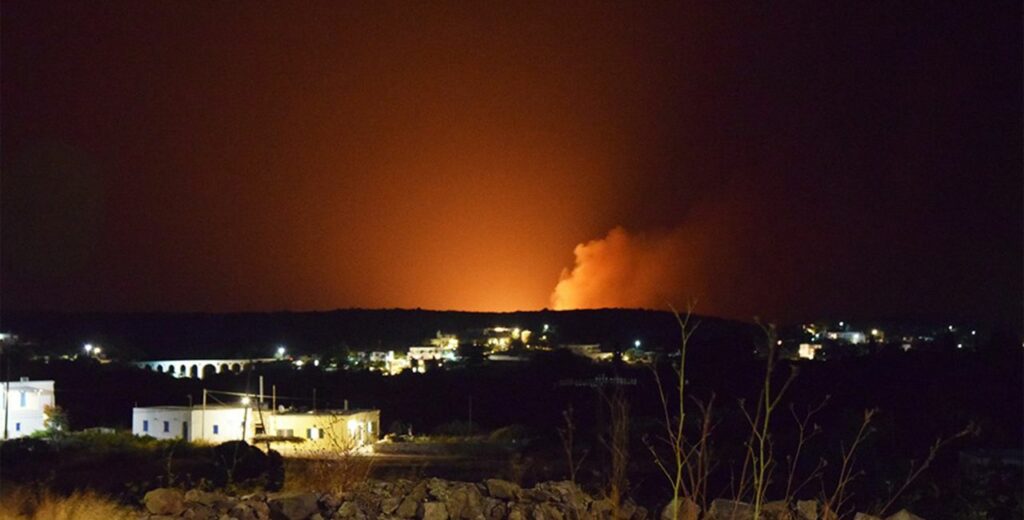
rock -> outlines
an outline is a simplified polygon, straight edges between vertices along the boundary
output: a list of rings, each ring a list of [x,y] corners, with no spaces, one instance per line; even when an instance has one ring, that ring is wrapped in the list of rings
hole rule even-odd
[[[320,496],[319,502],[322,508],[333,512],[339,508],[344,501],[341,495],[342,494],[326,493]]]
[[[283,494],[277,495],[269,500],[267,504],[271,513],[271,517],[277,520],[306,520],[312,515],[319,512],[318,505],[318,498],[315,494],[309,493],[293,493],[291,494]]]
[[[398,508],[402,501],[401,497],[395,496],[391,496],[381,500],[380,509],[383,514],[389,515],[395,512]]]
[[[886,518],[886,520],[923,520],[922,518],[910,513],[907,509],[903,509]]]
[[[505,503],[501,500],[489,497],[483,497],[483,508],[484,516],[489,520],[502,520],[506,517],[507,509]]]
[[[660,520],[697,520],[700,513],[700,507],[691,499],[687,497],[679,497],[679,503],[678,510],[675,510],[675,499],[669,502],[663,510],[660,516]],[[676,511],[675,518],[673,516],[673,511]]]
[[[180,516],[182,518],[192,520],[216,520],[219,516],[218,512],[213,507],[197,503],[191,503]]]
[[[592,518],[599,519],[610,518],[613,511],[613,506],[611,500],[604,498],[605,499],[595,500],[590,503],[589,512]]]
[[[818,520],[818,511],[819,505],[817,500],[806,500],[804,501],[798,501],[796,506],[797,516],[800,520]]]
[[[202,504],[208,506],[214,507],[220,503],[227,502],[229,499],[225,496],[218,493],[204,491],[197,489],[188,490],[184,495],[184,499],[186,502]]]
[[[618,510],[616,512],[617,518],[620,520],[629,520],[633,515],[636,511],[636,505],[631,499],[626,499],[620,503]]]
[[[407,496],[415,502],[421,502],[426,499],[427,495],[427,482],[419,482],[414,486]]]
[[[857,512],[854,517],[854,520],[882,520],[881,518],[876,516],[865,513],[861,513]]]
[[[262,502],[266,502],[267,498],[267,494],[263,492],[256,492],[251,494],[240,496],[241,500],[246,501]]]
[[[460,520],[478,520],[483,517],[483,498],[479,491],[475,486],[466,484],[461,484],[448,489],[447,497],[444,501],[449,515],[452,519]]]
[[[521,497],[523,500],[527,500],[538,503],[554,501],[558,499],[556,495],[541,486],[530,489],[521,490]]]
[[[648,516],[648,511],[645,507],[639,506],[636,509],[636,510],[630,520],[647,520]]]
[[[245,500],[234,505],[229,512],[230,516],[239,520],[266,520],[270,518],[270,512],[269,507],[265,502],[253,500]]]
[[[324,517],[319,513],[315,513],[309,517],[309,520],[324,520]]]
[[[717,520],[748,520],[754,517],[754,507],[750,504],[744,502],[722,499],[715,499],[709,508],[707,516],[712,519]]]
[[[429,495],[437,499],[442,501],[447,498],[449,490],[449,486],[448,482],[437,478],[431,478],[426,483],[427,490]]]
[[[335,514],[335,518],[358,520],[362,520],[366,518],[366,514],[362,511],[354,501],[349,501],[342,503]]]
[[[509,507],[508,515],[506,520],[526,520],[526,516],[521,506],[517,505]]]
[[[766,502],[762,507],[762,514],[766,520],[794,520],[794,514],[790,509],[788,502],[782,500]]]
[[[151,514],[160,515],[178,515],[183,512],[185,508],[184,499],[184,494],[180,489],[166,488],[157,488],[146,493],[143,499],[146,508]]]
[[[489,495],[495,498],[510,500],[518,499],[521,494],[521,488],[516,484],[500,479],[488,479],[484,481]]]
[[[541,511],[545,520],[565,520],[565,515],[559,507],[553,503],[548,502],[539,505],[534,509]]]
[[[410,495],[403,499],[395,512],[398,517],[405,518],[411,518],[416,516],[419,504],[416,500],[412,499]]]
[[[439,502],[426,502],[421,505],[418,516],[422,520],[448,520],[449,516],[448,512],[444,504]]]

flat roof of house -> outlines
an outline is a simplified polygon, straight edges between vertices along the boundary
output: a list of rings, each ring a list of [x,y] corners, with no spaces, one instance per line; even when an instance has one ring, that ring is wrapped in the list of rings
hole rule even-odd
[[[189,406],[185,405],[159,405],[155,406],[139,406],[133,407],[133,410],[159,410],[176,411],[197,410],[201,411],[204,407],[200,405]],[[238,405],[209,404],[205,407],[207,410],[224,409],[243,409],[247,407]],[[256,410],[252,407],[249,407],[250,410]]]
[[[294,416],[340,416],[371,412],[379,412],[379,409],[350,409],[346,410],[342,409],[325,409],[327,410],[307,411],[295,411],[273,412],[275,415]]]

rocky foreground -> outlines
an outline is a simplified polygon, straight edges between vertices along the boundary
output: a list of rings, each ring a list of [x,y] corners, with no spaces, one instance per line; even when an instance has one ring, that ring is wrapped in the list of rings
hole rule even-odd
[[[361,484],[351,491],[338,494],[294,493],[259,493],[237,497],[215,492],[169,488],[155,489],[145,494],[143,520],[187,519],[204,520],[317,520],[334,519],[357,520],[654,520],[647,510],[627,499],[617,510],[609,499],[594,499],[570,482],[545,482],[526,489],[507,481],[492,478],[480,483],[454,482],[439,479],[429,479],[420,481],[399,480],[394,482],[370,481]],[[716,499],[703,514],[692,501],[680,505],[679,520],[750,520],[753,512],[750,504]],[[795,504],[780,502],[768,503],[762,516],[767,520],[819,520],[819,504],[815,501],[801,501]],[[908,512],[902,511],[885,520],[922,520]],[[672,520],[671,507],[661,511],[660,520]],[[877,518],[859,513],[854,520],[872,520]]]

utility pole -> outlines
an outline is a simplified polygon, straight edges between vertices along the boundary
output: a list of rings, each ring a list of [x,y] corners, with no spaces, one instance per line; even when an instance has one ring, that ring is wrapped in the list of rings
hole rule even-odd
[[[315,413],[317,409],[317,391],[315,387],[312,390],[313,400],[312,411]]]
[[[4,416],[3,435],[3,439],[6,440],[9,438],[8,426],[9,408],[9,395],[10,389],[9,385],[10,381],[10,361],[8,358],[6,369],[5,386],[3,402],[4,404]],[[2,364],[3,358],[2,354],[7,350],[4,346],[0,346],[0,364]]]
[[[201,417],[201,424],[200,439],[205,440],[206,433],[205,426],[205,417],[207,405],[207,395],[208,391],[204,387],[203,392],[202,408]]]

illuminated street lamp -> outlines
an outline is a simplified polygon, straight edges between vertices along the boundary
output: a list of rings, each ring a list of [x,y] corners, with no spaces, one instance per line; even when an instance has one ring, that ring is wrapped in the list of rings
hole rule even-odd
[[[241,404],[245,406],[247,406],[249,405],[251,401],[250,397],[246,396],[244,396],[241,400]]]
[[[641,340],[638,339],[634,341],[634,345],[636,348],[640,348],[641,344]]]
[[[90,343],[86,343],[83,347],[83,348],[86,353],[87,354],[91,354],[93,350],[94,346]]]
[[[277,351],[277,357],[281,358],[284,357],[286,350],[284,346],[278,346]]]

